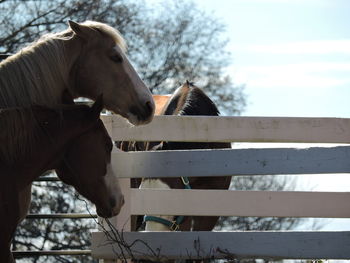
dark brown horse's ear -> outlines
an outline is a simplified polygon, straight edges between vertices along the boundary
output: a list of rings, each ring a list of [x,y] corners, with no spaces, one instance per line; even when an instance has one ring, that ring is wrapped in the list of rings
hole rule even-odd
[[[99,119],[99,117],[104,105],[103,102],[103,96],[101,93],[101,96],[100,94],[91,108],[90,113],[91,111],[91,117],[94,119]]]
[[[62,98],[62,102],[63,104],[67,104],[71,105],[75,104],[74,101],[74,99],[72,95],[69,91],[70,90],[66,89],[63,91]]]

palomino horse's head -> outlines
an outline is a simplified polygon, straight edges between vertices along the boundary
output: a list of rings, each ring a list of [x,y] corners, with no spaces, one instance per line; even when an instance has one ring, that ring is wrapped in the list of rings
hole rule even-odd
[[[149,90],[140,78],[130,63],[125,53],[126,46],[123,39],[117,30],[105,24],[89,21],[80,24],[70,21],[69,25],[74,34],[72,38],[79,42],[81,47],[81,53],[74,64],[70,79],[70,83],[74,88],[73,93],[93,99],[96,99],[99,94],[103,94],[105,106],[108,109],[128,119],[133,125],[145,124],[151,121],[154,114],[155,107],[153,99]],[[69,57],[69,49],[67,53]]]
[[[124,202],[124,198],[121,191],[117,177],[115,175],[111,166],[111,153],[113,146],[112,141],[100,118],[96,117],[95,124],[87,131],[74,140],[65,153],[64,159],[58,169],[56,169],[57,174],[63,182],[74,186],[77,191],[96,205],[97,214],[102,217],[111,217],[118,214]],[[98,116],[103,104],[99,98],[91,109],[91,115]]]

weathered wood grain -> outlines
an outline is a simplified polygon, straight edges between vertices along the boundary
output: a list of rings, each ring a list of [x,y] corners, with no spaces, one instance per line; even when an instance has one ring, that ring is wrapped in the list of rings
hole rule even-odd
[[[242,191],[220,190],[191,190],[177,189],[167,190],[145,189],[131,189],[130,195],[131,201],[131,214],[138,215],[142,215],[146,214],[153,215],[187,215],[210,216],[230,216],[275,217],[298,217],[333,218],[350,218],[350,192],[309,192],[287,191]]]
[[[112,136],[114,140],[123,141],[157,141],[161,140],[174,141],[227,142],[288,142],[311,143],[350,143],[350,119],[342,118],[312,118],[290,117],[215,117],[193,116],[155,116],[153,121],[150,124],[136,127],[131,125],[122,118],[116,115],[103,117],[104,121],[112,123],[113,131]]]
[[[158,177],[177,177],[185,175],[189,177],[208,176],[252,175],[287,174],[308,174],[331,173],[350,173],[350,146],[341,146],[328,148],[317,147],[304,149],[281,148],[259,149],[237,149],[178,151],[136,152],[119,152],[113,153],[112,160],[113,167],[118,177],[141,177],[145,178]]]
[[[123,233],[124,241],[129,244],[136,240],[141,240],[146,243],[136,241],[132,247],[132,253],[135,258],[149,258],[152,254],[150,250],[145,244],[149,245],[149,247],[160,256],[152,258],[156,260],[162,259],[189,258],[193,259],[212,258],[254,258],[277,259],[350,259],[350,232],[255,232],[251,231],[247,232],[204,232],[127,232]],[[103,233],[96,232],[92,234],[92,255],[97,258],[117,258],[121,251],[117,244],[110,243],[105,237]],[[126,256],[131,256],[125,250],[124,252]]]

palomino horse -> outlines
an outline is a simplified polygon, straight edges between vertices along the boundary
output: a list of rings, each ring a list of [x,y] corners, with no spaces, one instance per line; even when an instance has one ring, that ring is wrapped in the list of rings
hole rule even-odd
[[[160,111],[157,103],[157,110],[161,115],[179,115],[183,116],[190,115],[213,116],[219,116],[219,111],[215,105],[203,91],[189,82],[187,82],[178,88],[170,98],[162,97],[155,97],[155,101],[160,104],[162,109]],[[132,179],[132,187],[149,188],[168,188],[182,189],[186,188],[199,189],[228,189],[231,181],[231,177],[206,177],[188,178],[184,176],[183,177],[175,178],[143,179],[142,182],[138,179]],[[208,231],[213,229],[219,217],[188,217],[166,216],[158,215],[160,216],[145,216],[145,230],[152,231],[162,231],[175,230],[187,231],[191,230],[196,231]],[[212,143],[190,142],[157,142],[143,143],[138,142],[126,144],[121,143],[122,150],[174,150],[197,149],[231,148],[230,143]],[[139,229],[143,221],[143,217],[138,217],[136,223],[133,217],[133,228]]]
[[[117,178],[114,174],[110,164],[113,144],[99,116],[104,105],[100,97],[91,108],[85,105],[67,105],[50,108],[42,106],[32,106],[28,108],[17,108],[0,110],[0,137],[1,141],[0,148],[0,239],[0,262],[14,262],[10,249],[11,240],[17,226],[26,215],[30,204],[31,194],[31,183],[45,171],[55,169],[57,174],[62,181],[75,187],[77,191],[96,205],[97,214],[102,217],[111,217],[118,214],[124,202]]]
[[[154,104],[151,94],[130,63],[125,55],[126,45],[124,40],[117,30],[103,23],[89,21],[79,24],[69,20],[69,28],[63,32],[45,35],[41,39],[0,63],[0,108],[18,107],[29,106],[33,104],[52,106],[60,103],[63,91],[67,89],[75,97],[85,97],[95,100],[99,94],[103,94],[105,107],[110,110],[125,117],[134,125],[144,124],[151,121],[154,113]]]

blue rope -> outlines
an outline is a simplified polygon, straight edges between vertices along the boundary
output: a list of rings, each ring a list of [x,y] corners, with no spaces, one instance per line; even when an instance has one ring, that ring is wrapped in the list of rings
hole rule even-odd
[[[171,231],[176,231],[179,229],[180,225],[184,220],[185,217],[183,216],[177,216],[176,219],[177,220],[171,221],[160,217],[152,216],[145,215],[143,221],[144,222],[151,221],[159,223],[169,227]],[[188,177],[181,177],[182,182],[183,182],[185,190],[186,189],[191,189],[190,183]]]

